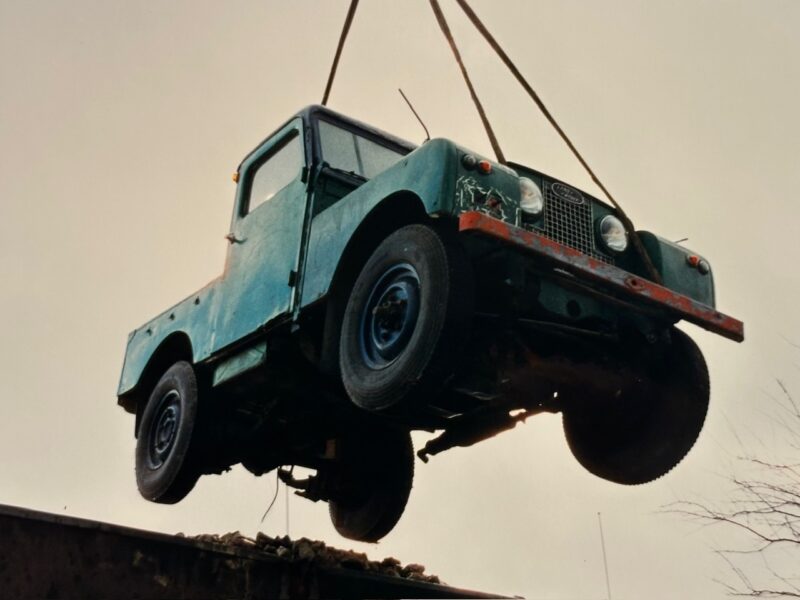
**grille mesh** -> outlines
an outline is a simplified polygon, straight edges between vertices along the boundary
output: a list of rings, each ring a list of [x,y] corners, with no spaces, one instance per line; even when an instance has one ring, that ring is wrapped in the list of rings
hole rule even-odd
[[[555,194],[552,189],[552,184],[548,182],[544,186],[544,235],[549,238],[580,251],[585,254],[607,263],[612,263],[611,259],[596,249],[594,241],[594,232],[591,203],[586,201],[580,204],[566,200]]]

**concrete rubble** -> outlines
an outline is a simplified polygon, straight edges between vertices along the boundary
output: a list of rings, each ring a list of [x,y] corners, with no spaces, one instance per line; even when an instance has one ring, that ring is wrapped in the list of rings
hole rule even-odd
[[[178,537],[187,537],[202,542],[217,545],[223,545],[253,549],[280,558],[296,561],[306,561],[323,567],[342,568],[374,573],[380,575],[398,577],[410,580],[438,584],[442,583],[438,576],[425,574],[425,566],[413,563],[404,566],[397,558],[387,557],[380,561],[369,560],[366,554],[349,550],[343,550],[328,546],[324,542],[312,540],[304,537],[294,541],[287,536],[273,538],[261,532],[253,539],[237,531],[220,535],[216,534],[202,534],[188,537],[179,532]]]

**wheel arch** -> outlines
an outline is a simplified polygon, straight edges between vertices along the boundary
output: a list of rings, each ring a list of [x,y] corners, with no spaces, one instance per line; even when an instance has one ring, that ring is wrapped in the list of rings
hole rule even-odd
[[[349,293],[364,265],[378,245],[391,233],[399,228],[410,224],[432,222],[433,218],[428,213],[422,200],[416,193],[406,190],[392,193],[375,206],[363,219],[348,241],[335,269],[328,288],[320,360],[320,367],[325,373],[334,374],[338,369],[338,344],[342,317]]]
[[[136,384],[130,391],[119,397],[119,404],[129,412],[136,414],[134,434],[138,435],[142,414],[152,389],[166,370],[176,362],[184,360],[193,365],[194,359],[194,353],[191,341],[188,335],[182,331],[176,331],[166,337],[151,355]]]

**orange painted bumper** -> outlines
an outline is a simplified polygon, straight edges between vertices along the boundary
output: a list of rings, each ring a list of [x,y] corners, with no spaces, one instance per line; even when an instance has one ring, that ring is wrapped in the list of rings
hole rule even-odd
[[[534,254],[563,270],[600,285],[622,297],[663,308],[679,317],[736,342],[744,341],[744,326],[742,322],[715,309],[653,282],[586,255],[534,232],[517,227],[475,211],[461,213],[459,220],[459,231],[472,232],[508,242]]]

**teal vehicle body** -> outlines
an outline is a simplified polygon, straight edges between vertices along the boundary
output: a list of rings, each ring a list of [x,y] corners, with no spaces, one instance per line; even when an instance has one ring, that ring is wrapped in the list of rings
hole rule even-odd
[[[292,117],[249,153],[238,167],[225,268],[219,278],[129,333],[117,395],[119,405],[135,416],[137,484],[147,500],[173,504],[187,494],[201,474],[219,473],[240,462],[257,476],[278,468],[280,478],[309,499],[329,501],[336,530],[350,538],[374,542],[390,530],[402,514],[414,474],[410,429],[443,432],[417,453],[423,459],[451,447],[472,445],[540,412],[562,412],[566,436],[574,455],[591,473],[623,484],[645,483],[665,474],[683,458],[700,432],[709,402],[708,373],[699,349],[674,325],[683,319],[736,341],[743,341],[743,323],[717,310],[712,269],[707,258],[645,230],[637,233],[659,276],[652,281],[612,206],[557,179],[523,165],[495,163],[445,139],[428,140],[419,147],[320,106],[310,106]],[[296,480],[282,465],[302,465],[318,472],[307,480]]]
[[[298,318],[300,310],[322,299],[327,293],[345,250],[356,232],[377,205],[383,202],[415,203],[414,208],[432,215],[452,211],[454,178],[457,162],[456,146],[445,140],[434,140],[415,150],[409,143],[396,141],[395,149],[410,153],[375,178],[362,183],[358,177],[342,182],[326,181],[324,185],[314,186],[309,181],[318,182],[323,165],[312,165],[311,120],[317,113],[332,116],[331,112],[311,106],[268,138],[241,163],[231,226],[230,242],[224,273],[204,288],[133,331],[129,336],[118,395],[124,397],[136,388],[149,362],[159,349],[177,338],[191,347],[193,362],[209,361],[268,327]],[[303,163],[292,180],[269,200],[252,212],[247,211],[250,172],[266,157],[289,138],[304,141]],[[374,130],[348,120],[349,125],[370,132]],[[328,175],[348,180],[348,173]],[[342,192],[349,192],[346,202],[339,202]]]
[[[305,267],[301,305],[305,306],[321,299],[327,293],[339,261],[358,228],[375,208],[383,201],[400,201],[409,206],[409,210],[421,210],[430,215],[450,214],[453,208],[455,173],[457,169],[457,149],[451,142],[441,139],[434,139],[412,152],[392,167],[348,194],[345,201],[338,202],[317,214],[312,221],[309,239],[309,248]]]
[[[510,168],[495,164],[493,174],[483,176],[462,166],[460,160],[468,151],[445,139],[434,139],[418,147],[318,106],[305,108],[252,151],[240,164],[224,274],[203,288],[130,333],[117,395],[122,399],[136,389],[148,364],[161,347],[178,344],[190,348],[193,363],[211,361],[270,327],[298,319],[303,309],[325,299],[348,246],[358,242],[357,232],[368,220],[372,211],[384,204],[402,203],[404,211],[418,211],[434,217],[453,216],[474,209],[519,227],[520,223],[518,176],[525,175],[538,183],[555,180],[526,167]],[[404,157],[369,180],[326,166],[315,127],[319,120],[341,126],[382,141]],[[713,274],[686,267],[688,250],[648,232],[639,232],[667,288],[713,308],[715,304]],[[272,153],[290,143],[297,144],[300,157],[296,174],[267,202],[248,212],[249,191],[253,171]],[[644,272],[630,249],[614,259],[622,268],[634,273]],[[614,210],[596,199],[590,197],[593,223]],[[547,290],[549,304],[560,305],[568,293],[551,290]],[[475,195],[500,199],[499,208],[486,208]]]

